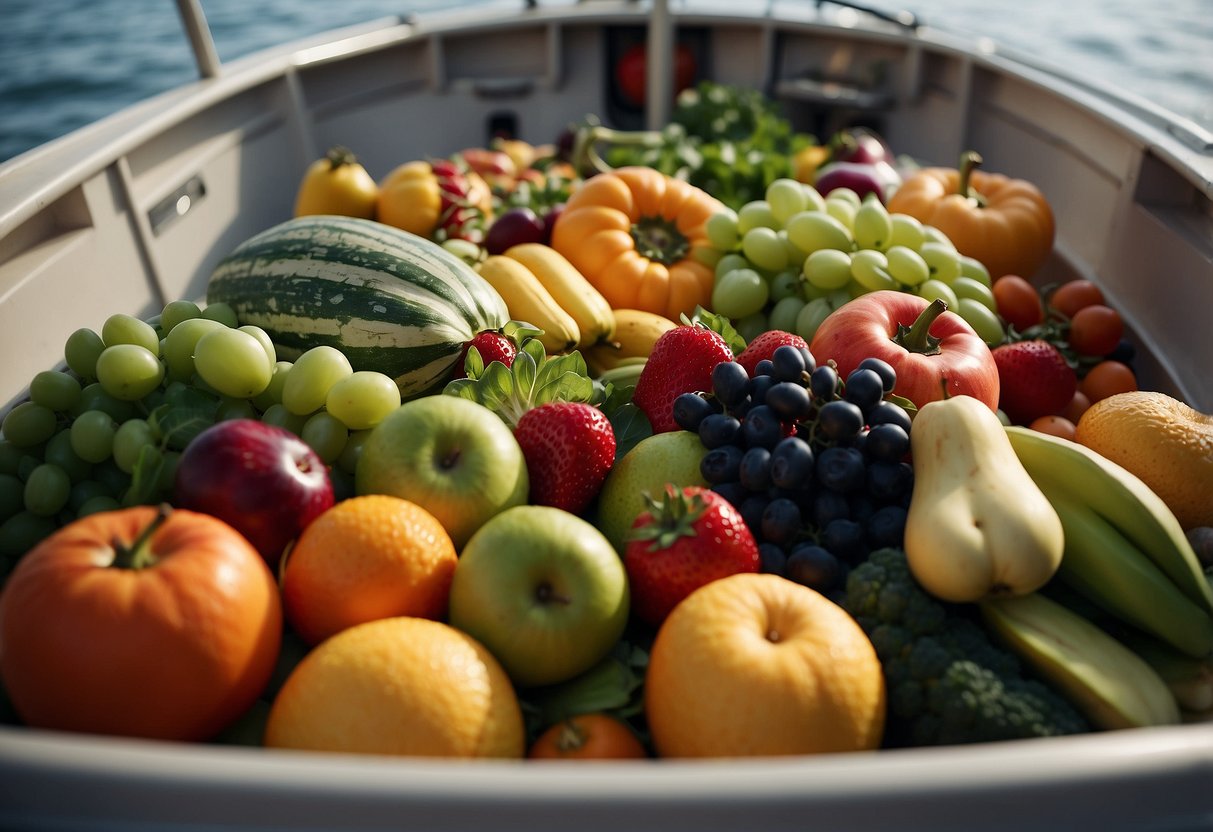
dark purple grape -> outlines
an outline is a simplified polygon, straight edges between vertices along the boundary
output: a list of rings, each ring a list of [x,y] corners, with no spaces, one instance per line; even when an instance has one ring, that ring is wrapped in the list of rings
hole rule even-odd
[[[736,508],[749,529],[756,530],[761,528],[762,516],[769,501],[768,497],[764,494],[756,494],[752,493],[741,502]]]
[[[894,367],[884,360],[874,357],[869,357],[860,361],[856,369],[869,369],[874,371],[881,377],[883,389],[886,394],[892,392],[895,387],[896,381],[896,371]]]
[[[716,364],[711,374],[714,395],[727,408],[739,402],[744,399],[748,391],[749,376],[744,366],[735,361],[726,361]]]
[[[800,531],[802,523],[801,511],[798,505],[790,499],[783,497],[770,500],[763,513],[760,526],[762,535],[765,540],[781,545],[785,545],[791,542]]]
[[[494,220],[485,234],[484,245],[489,254],[501,254],[514,245],[526,243],[543,243],[546,235],[545,223],[530,207],[518,206],[505,211]]]
[[[824,489],[817,492],[812,507],[812,519],[815,526],[823,528],[836,518],[849,519],[851,510],[850,504],[846,496],[836,491]]]
[[[754,404],[764,404],[767,393],[771,387],[775,384],[775,380],[769,375],[757,375],[748,382],[747,389],[749,400]]]
[[[903,545],[906,518],[908,513],[904,507],[891,505],[882,507],[875,512],[865,523],[865,530],[868,544],[871,549],[887,547],[899,547]]]
[[[838,375],[835,369],[829,365],[823,365],[816,368],[810,376],[810,390],[815,398],[826,402],[833,401],[838,387]]]
[[[785,382],[798,381],[806,370],[805,360],[800,349],[786,343],[776,348],[771,357],[772,366],[771,375],[776,381]]]
[[[717,483],[711,486],[711,490],[719,494],[731,504],[735,507],[739,506],[750,493],[739,481]]]
[[[810,445],[798,436],[789,436],[779,441],[771,451],[771,481],[775,486],[788,489],[802,489],[812,481],[815,460],[813,451]]]
[[[804,364],[806,372],[811,374],[816,368],[817,364],[815,358],[807,346],[797,348],[801,354]]]
[[[715,404],[700,394],[687,392],[679,395],[675,400],[673,406],[673,418],[678,425],[686,431],[697,432],[704,417],[710,414],[717,412]]]
[[[783,381],[773,385],[766,393],[765,403],[773,409],[780,418],[785,421],[797,421],[807,418],[813,407],[811,398],[805,387],[793,381]]]
[[[714,485],[738,480],[740,464],[744,454],[740,448],[734,445],[725,445],[709,450],[702,458],[700,464],[700,473],[709,484]]]
[[[740,463],[738,478],[745,487],[752,491],[764,491],[771,485],[770,474],[770,451],[762,447],[750,447],[744,454]]]
[[[908,463],[896,462],[875,462],[868,466],[866,474],[866,489],[868,494],[883,503],[893,503],[898,501],[913,488],[913,469]]]
[[[818,591],[824,591],[834,586],[842,574],[842,567],[835,555],[821,546],[809,543],[797,546],[788,554],[784,569],[784,576],[793,581]]]
[[[848,496],[848,502],[850,506],[850,519],[854,520],[862,525],[866,524],[867,520],[876,512],[877,506],[869,495],[861,491],[852,494]]]
[[[866,543],[864,526],[855,520],[839,518],[832,521],[821,530],[820,537],[820,544],[829,551],[838,557],[845,560],[854,560],[864,555],[866,551]]]
[[[848,375],[845,386],[844,399],[858,406],[861,411],[866,414],[882,399],[885,392],[882,379],[874,369],[858,368]]]
[[[864,428],[865,420],[863,412],[853,403],[840,399],[825,403],[819,409],[817,419],[818,430],[829,440],[835,442],[846,442],[853,439]]]
[[[773,362],[769,359],[763,359],[756,363],[753,374],[755,377],[760,376],[768,376],[771,374],[773,367]]]
[[[863,488],[866,474],[862,455],[857,449],[842,447],[829,447],[818,454],[815,466],[815,475],[818,482],[823,486],[845,495]]]
[[[544,230],[545,244],[550,245],[552,233],[555,225],[565,209],[565,203],[556,203],[549,207],[542,216]]]
[[[698,426],[698,433],[702,444],[709,449],[717,448],[725,445],[734,444],[739,437],[740,423],[737,418],[723,413],[713,413],[704,417]]]
[[[783,576],[787,559],[787,555],[783,548],[773,543],[763,542],[758,545],[760,560],[760,572]]]
[[[758,405],[751,408],[746,414],[741,423],[741,436],[743,444],[748,448],[760,447],[768,449],[773,448],[783,436],[783,427],[780,419],[773,409],[766,405]]]
[[[868,426],[873,427],[879,424],[898,424],[909,434],[911,430],[911,420],[909,415],[903,407],[889,400],[882,400],[875,405],[866,415]]]
[[[863,448],[866,458],[872,462],[898,462],[902,460],[910,448],[910,441],[908,433],[898,424],[890,423],[873,425],[868,431]]]

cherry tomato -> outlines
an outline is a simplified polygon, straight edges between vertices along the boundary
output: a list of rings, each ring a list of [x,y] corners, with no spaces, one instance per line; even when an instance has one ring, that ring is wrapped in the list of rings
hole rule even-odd
[[[1076,425],[1082,414],[1091,406],[1091,401],[1081,389],[1076,389],[1074,396],[1068,406],[1059,414]]]
[[[647,82],[646,55],[646,45],[642,43],[630,47],[620,58],[615,67],[615,78],[623,98],[632,105],[639,107],[645,105]],[[691,86],[694,82],[696,71],[696,64],[694,56],[689,48],[680,44],[676,46],[674,64],[674,76],[675,94]]]
[[[1025,279],[1016,275],[1004,275],[994,282],[992,289],[998,313],[1017,330],[1021,332],[1042,322],[1044,315],[1043,303],[1035,287]]]
[[[528,752],[528,758],[535,759],[601,760],[612,759],[639,759],[648,757],[646,750],[631,728],[619,719],[604,713],[590,713],[568,718],[546,729],[534,742]]]
[[[1117,348],[1123,333],[1123,321],[1119,313],[1110,307],[1100,304],[1094,304],[1078,310],[1070,320],[1069,343],[1072,348],[1081,354],[1091,356],[1105,356]]]
[[[1049,299],[1049,305],[1070,319],[1081,309],[1087,306],[1099,304],[1105,304],[1105,298],[1099,286],[1089,280],[1073,280],[1059,286],[1051,295]]]
[[[1115,394],[1134,391],[1138,389],[1137,381],[1133,370],[1127,365],[1117,361],[1105,360],[1091,368],[1080,382],[1080,389],[1090,402],[1094,403]]]
[[[1074,423],[1063,416],[1057,415],[1046,415],[1036,419],[1029,425],[1030,429],[1074,441],[1076,434],[1076,427]]]

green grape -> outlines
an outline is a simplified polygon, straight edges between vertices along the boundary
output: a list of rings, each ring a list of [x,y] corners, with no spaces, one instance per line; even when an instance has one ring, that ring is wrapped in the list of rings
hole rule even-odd
[[[463,238],[451,237],[442,241],[442,247],[466,263],[473,266],[480,262],[485,257],[486,251],[474,242]]]
[[[722,276],[714,285],[712,295],[712,308],[717,313],[733,319],[739,319],[761,311],[766,304],[769,297],[769,283],[754,269],[737,269]]]
[[[47,442],[43,457],[46,462],[55,465],[66,472],[73,485],[86,480],[92,473],[92,464],[81,458],[72,447],[70,430],[65,429],[59,431]]]
[[[895,212],[889,215],[891,224],[890,244],[903,246],[915,250],[919,249],[926,240],[926,235],[923,229],[923,224],[916,218],[910,215]]]
[[[777,303],[786,298],[793,297],[803,299],[803,293],[801,288],[802,280],[802,275],[799,268],[789,268],[779,272],[769,281],[770,289],[770,301]]]
[[[734,322],[734,326],[737,332],[748,342],[753,340],[763,333],[769,330],[769,326],[767,316],[765,312],[759,311],[738,320]]]
[[[32,401],[25,401],[12,408],[0,423],[0,431],[6,439],[18,448],[27,449],[45,442],[53,436],[57,429],[57,419],[53,410]]]
[[[926,238],[925,242],[931,242],[940,244],[955,251],[956,250],[954,242],[942,231],[934,226],[923,224],[922,228]]]
[[[955,311],[972,327],[979,337],[992,349],[1002,343],[1005,335],[1001,321],[995,313],[978,301],[969,297],[961,297]]]
[[[93,479],[102,484],[110,495],[119,498],[131,484],[131,476],[119,469],[111,457],[96,465],[93,472]]]
[[[713,269],[726,252],[717,249],[708,244],[699,243],[692,246],[690,254],[691,259]]]
[[[775,221],[781,224],[785,223],[792,215],[808,209],[809,203],[804,186],[797,180],[785,177],[773,180],[767,187],[765,191],[765,199],[769,205]]]
[[[352,374],[353,370],[347,357],[337,349],[330,346],[317,346],[306,351],[299,356],[287,377],[283,389],[282,402],[292,414],[307,416],[322,407],[332,386],[338,381]]]
[[[776,232],[785,247],[788,267],[792,269],[799,270],[807,256],[808,253],[802,250],[792,242],[787,233],[786,229],[781,228]]]
[[[992,278],[986,266],[978,259],[965,255],[960,255],[960,266],[961,276],[971,278],[979,282],[988,287],[992,287]]]
[[[751,263],[761,269],[773,272],[778,271],[786,267],[788,263],[788,255],[787,246],[774,229],[766,227],[756,227],[745,232],[742,238],[742,252]]]
[[[265,390],[253,397],[251,402],[258,411],[263,412],[272,405],[282,403],[282,393],[287,375],[292,367],[292,362],[284,361],[278,361],[274,366],[270,381]]]
[[[858,209],[862,203],[862,199],[855,190],[845,187],[838,187],[831,190],[824,195],[827,203],[831,200],[846,202],[851,204],[854,208]]]
[[[77,416],[82,413],[91,410],[100,410],[109,414],[115,421],[122,422],[138,415],[138,409],[135,403],[118,399],[107,392],[100,382],[94,382],[82,388],[80,401],[74,409],[72,415]]]
[[[169,302],[163,307],[160,318],[160,327],[164,333],[168,333],[177,325],[183,321],[201,317],[202,313],[198,304],[188,300],[175,300]]]
[[[24,505],[27,512],[42,516],[53,516],[67,505],[71,489],[71,483],[67,472],[53,464],[45,463],[36,468],[25,482],[24,495]]]
[[[807,304],[803,298],[796,296],[788,296],[776,302],[768,313],[768,322],[771,329],[788,332],[795,332],[797,318],[800,312]]]
[[[80,508],[91,499],[100,496],[113,497],[109,489],[103,484],[94,479],[87,479],[73,484],[69,498],[68,507],[78,513]]]
[[[69,369],[86,381],[96,379],[95,368],[97,359],[105,347],[105,343],[100,335],[92,329],[86,328],[76,329],[66,340],[64,354]]]
[[[238,326],[238,330],[247,334],[255,338],[261,345],[266,353],[271,367],[276,364],[277,360],[276,348],[272,340],[266,331],[260,327],[253,325]]]
[[[730,251],[739,243],[738,216],[733,210],[727,208],[711,215],[706,222],[704,227],[705,235],[712,246],[722,251]]]
[[[326,411],[320,410],[307,418],[299,436],[312,448],[325,464],[331,465],[338,459],[348,439],[349,429],[344,423]]]
[[[804,185],[803,188],[807,203],[806,210],[824,212],[826,209],[825,198],[813,185]]]
[[[834,311],[829,301],[825,297],[808,302],[800,311],[796,318],[794,332],[807,342],[811,342],[822,322]]]
[[[803,266],[803,274],[809,284],[821,290],[827,291],[844,287],[851,279],[851,263],[852,257],[849,253],[836,249],[820,249],[809,255]]]
[[[735,269],[744,268],[750,268],[752,264],[739,252],[731,252],[722,256],[714,268],[715,277],[718,279],[726,273]]]
[[[944,243],[927,241],[919,249],[919,253],[929,267],[932,279],[937,279],[949,284],[960,275],[960,264],[959,255],[954,249]]]
[[[850,287],[856,283],[852,280],[847,287],[831,291],[826,297],[832,309],[837,309],[854,299]]]
[[[806,302],[827,297],[831,290],[825,289],[815,285],[806,279],[801,284],[802,293]],[[848,262],[848,276],[849,274],[849,260]]]
[[[347,474],[351,475],[355,474],[358,459],[361,453],[363,446],[372,431],[367,430],[355,430],[350,433],[345,446],[337,460],[336,467]]]
[[[261,422],[281,427],[299,436],[306,421],[306,415],[298,415],[290,412],[283,403],[275,403],[268,408],[261,414]]]
[[[215,302],[207,305],[202,311],[202,318],[218,322],[229,328],[234,328],[240,325],[235,309],[228,304],[223,302]]]
[[[97,366],[98,379],[104,390],[112,396],[123,401],[134,402],[145,397],[159,386],[164,377],[165,370],[157,355],[142,346],[131,343],[120,343],[107,347],[98,359]]]
[[[223,323],[206,318],[194,318],[182,322],[173,328],[165,337],[164,354],[168,378],[172,380],[187,381],[195,374],[194,352],[197,343],[204,334],[223,328]]]
[[[114,439],[118,425],[109,414],[99,410],[90,410],[78,415],[70,427],[71,447],[81,459],[94,464],[100,463],[110,458],[112,454]]]
[[[24,451],[18,446],[6,437],[0,436],[0,473],[16,475],[21,457],[24,455]]]
[[[854,247],[850,233],[846,226],[828,213],[815,211],[805,211],[791,217],[786,226],[788,239],[808,256],[821,249],[835,249],[843,251],[851,251]]]
[[[215,418],[216,422],[238,419],[259,419],[259,412],[251,400],[224,396],[216,411]]]
[[[19,463],[17,475],[23,482],[27,481],[32,471],[44,462],[43,453],[44,445],[39,445],[34,453],[25,453]]]
[[[212,388],[225,396],[248,399],[264,391],[272,378],[273,364],[260,341],[253,336],[239,329],[219,328],[204,334],[195,345],[194,363],[197,374]]]
[[[76,514],[78,518],[84,517],[101,512],[112,511],[122,508],[122,504],[116,499],[109,495],[96,495],[83,503],[76,510]]]
[[[853,227],[855,218],[858,210],[856,206],[849,201],[841,199],[832,199],[827,196],[826,203],[826,213],[839,221],[848,231],[853,237]]]
[[[25,484],[14,474],[0,473],[0,522],[3,522],[23,509]]]
[[[868,287],[853,277],[846,287],[841,291],[845,293],[848,301],[855,299],[864,295],[871,291]]]
[[[53,518],[35,514],[23,510],[9,518],[0,525],[0,558],[12,560],[22,556],[45,538],[57,530],[58,525]]]
[[[117,313],[108,317],[104,323],[101,332],[102,340],[107,348],[117,345],[135,345],[143,347],[154,355],[158,355],[159,338],[153,326],[134,316],[123,313]]]
[[[865,199],[853,216],[852,225],[852,232],[856,245],[862,248],[885,250],[891,245],[892,229],[892,222],[888,211],[880,200],[873,197]]]
[[[385,374],[373,371],[357,371],[335,383],[329,391],[325,403],[325,410],[354,432],[376,426],[384,418],[400,406],[401,400],[399,388],[393,379]]]
[[[888,257],[883,253],[874,249],[861,249],[853,254],[851,261],[851,274],[855,281],[868,291],[893,290],[899,289],[898,283],[888,272]]]
[[[765,200],[753,200],[741,206],[737,213],[738,219],[738,233],[743,236],[750,229],[760,227],[776,228],[780,225],[775,219],[770,204]]]
[[[69,373],[57,371],[41,371],[35,375],[30,384],[30,394],[31,400],[53,411],[66,413],[71,411],[79,403],[82,386],[79,381]]]
[[[888,272],[898,283],[911,287],[920,285],[930,277],[930,271],[924,259],[914,250],[902,245],[893,245],[887,249],[885,253],[888,263]]]
[[[984,305],[992,312],[997,314],[998,308],[991,288],[972,278],[960,276],[951,281],[950,285],[959,300],[970,298]]]
[[[929,279],[917,287],[917,294],[930,302],[936,299],[943,300],[949,310],[956,310],[958,299],[955,293],[947,283],[936,279]]]
[[[113,438],[112,451],[113,460],[119,469],[128,474],[133,472],[138,462],[140,453],[144,447],[157,447],[157,437],[154,430],[146,420],[137,418],[126,421],[119,426]]]

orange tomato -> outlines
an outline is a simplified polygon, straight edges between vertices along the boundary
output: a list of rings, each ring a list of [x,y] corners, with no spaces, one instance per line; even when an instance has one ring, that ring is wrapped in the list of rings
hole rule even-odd
[[[1078,279],[1066,282],[1053,291],[1048,300],[1050,306],[1068,318],[1072,318],[1079,310],[1088,306],[1105,304],[1105,298],[1099,286],[1091,281]]]
[[[379,187],[350,150],[337,146],[330,149],[325,157],[312,163],[306,171],[297,194],[294,212],[295,216],[332,214],[370,219],[374,217]]]
[[[1117,393],[1132,392],[1138,389],[1136,377],[1132,369],[1124,363],[1112,360],[1105,360],[1092,367],[1079,383],[1079,388],[1092,404]]]
[[[412,161],[399,166],[391,171],[380,184],[377,205],[376,217],[379,221],[424,237],[429,237],[438,226],[442,209],[442,200],[438,181],[428,161]]]
[[[1033,430],[1075,441],[1076,428],[1075,423],[1061,415],[1046,415],[1036,419],[1028,426]]]
[[[241,715],[256,701],[271,677],[281,644],[282,612],[274,575],[252,545],[230,526],[210,516],[183,510],[142,506],[88,515],[58,530],[25,555],[11,574],[0,600],[0,674],[14,707],[26,724],[40,728],[182,741],[209,739]]]
[[[1123,334],[1123,321],[1117,310],[1102,304],[1092,304],[1077,311],[1071,318],[1068,338],[1070,346],[1080,354],[1088,356],[1105,356],[1115,350]]]
[[[1059,414],[1076,425],[1081,416],[1091,405],[1091,401],[1080,389],[1076,389],[1073,398],[1067,407]]]
[[[528,750],[528,757],[532,759],[599,760],[610,759],[639,759],[648,757],[647,751],[631,728],[615,717],[604,713],[590,713],[567,718],[551,726],[539,735]]]
[[[1031,283],[1018,275],[1008,274],[1000,277],[992,284],[992,291],[999,315],[1020,332],[1041,323],[1044,318],[1044,309],[1039,293]]]

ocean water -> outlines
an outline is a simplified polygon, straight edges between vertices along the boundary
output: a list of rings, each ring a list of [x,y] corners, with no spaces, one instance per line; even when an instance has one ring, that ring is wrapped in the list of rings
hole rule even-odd
[[[173,0],[0,0],[0,162],[148,97],[194,79],[197,71]],[[964,35],[981,35],[1072,72],[1091,77],[1145,98],[1213,130],[1213,0],[1155,0],[1148,7],[1137,0],[908,0],[869,0],[869,4],[884,9],[910,9],[931,26]],[[222,61],[231,60],[273,44],[387,16],[453,5],[449,0],[201,0]]]

